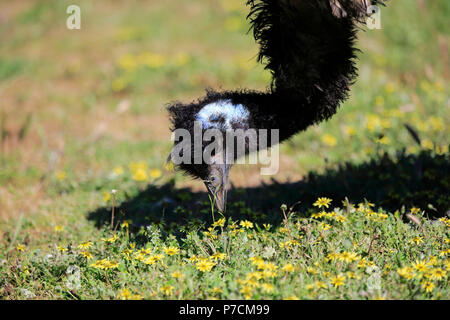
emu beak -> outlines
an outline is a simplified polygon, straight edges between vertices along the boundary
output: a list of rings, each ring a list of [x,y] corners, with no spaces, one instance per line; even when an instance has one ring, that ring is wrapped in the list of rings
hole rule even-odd
[[[228,180],[229,176],[230,166],[224,163],[222,164],[212,164],[210,167],[210,173],[208,177],[204,182],[210,196],[211,200],[219,212],[225,213],[226,209],[227,193]]]

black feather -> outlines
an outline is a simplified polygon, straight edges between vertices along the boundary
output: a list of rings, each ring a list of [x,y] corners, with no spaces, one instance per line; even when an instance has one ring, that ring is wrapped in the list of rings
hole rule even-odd
[[[244,104],[250,112],[250,128],[280,129],[280,142],[311,125],[330,118],[336,112],[338,107],[348,97],[350,86],[358,75],[355,63],[357,50],[354,45],[358,26],[367,16],[367,8],[369,4],[383,4],[382,0],[248,0],[250,11],[248,16],[255,39],[260,47],[258,59],[272,74],[272,82],[268,92],[259,92],[246,90],[217,92],[209,90],[204,98],[190,104],[176,103],[168,107],[173,129],[181,128],[192,130],[195,116],[204,105],[222,99],[229,99],[234,103]],[[207,167],[200,165],[180,165],[181,169],[193,176],[202,178],[207,173]]]

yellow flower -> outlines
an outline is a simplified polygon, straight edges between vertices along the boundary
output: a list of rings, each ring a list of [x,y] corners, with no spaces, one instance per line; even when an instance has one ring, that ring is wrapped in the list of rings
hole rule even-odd
[[[422,288],[426,290],[427,293],[431,292],[431,290],[432,292],[435,286],[434,283],[430,282],[431,281],[427,281],[422,284]]]
[[[66,247],[58,246],[57,247],[58,252],[62,253],[67,251],[68,249]]]
[[[375,99],[375,105],[378,106],[384,106],[384,98],[381,96],[377,96]]]
[[[336,253],[331,253],[329,254],[328,254],[326,258],[325,258],[327,262],[336,260],[338,256],[338,254]]]
[[[54,228],[54,231],[58,233],[58,232],[62,232],[64,230],[64,226],[58,225],[57,224]]]
[[[328,286],[324,283],[320,281],[317,281],[314,283],[316,288],[319,289],[323,288],[324,289],[328,288],[326,287]]]
[[[170,256],[174,255],[179,253],[180,250],[176,247],[169,247],[165,249],[165,253]]]
[[[360,258],[356,253],[350,252],[345,252],[345,251],[337,255],[337,259],[345,262],[350,263],[359,259]]]
[[[223,291],[222,289],[218,287],[214,287],[211,291],[213,293],[218,294],[223,292]]]
[[[269,278],[273,278],[277,276],[277,273],[275,271],[269,270],[264,270],[262,273],[262,278],[266,279]]]
[[[25,246],[23,244],[19,244],[16,246],[16,250],[21,251],[19,252],[24,252],[25,250]]]
[[[224,253],[219,253],[218,252],[214,253],[211,257],[211,259],[218,260],[222,260],[226,259],[226,254]]]
[[[113,243],[120,238],[115,234],[112,237],[108,238],[102,238],[102,240],[109,243]]]
[[[154,256],[151,256],[147,257],[142,257],[142,262],[148,265],[152,265],[158,261],[158,258]]]
[[[420,212],[420,208],[414,207],[410,209],[410,212],[413,214],[418,214]]]
[[[92,267],[100,269],[111,269],[118,268],[119,263],[114,261],[111,261],[107,259],[103,259],[95,262],[90,265]]]
[[[409,240],[409,243],[413,244],[415,243],[417,245],[423,242],[423,237],[422,237],[416,236],[418,237],[415,237]]]
[[[171,276],[174,278],[178,279],[182,279],[184,276],[185,275],[178,271],[175,272],[171,273]]]
[[[277,267],[274,263],[261,263],[257,265],[257,268],[263,270],[265,270],[274,271],[278,269],[278,265]]]
[[[334,219],[337,221],[342,223],[346,221],[346,217],[345,217],[341,215],[337,215]]]
[[[344,126],[344,131],[347,135],[351,137],[352,136],[356,135],[357,132],[353,127],[349,126]]]
[[[314,275],[318,273],[316,269],[312,267],[307,267],[306,272],[307,270],[307,273]]]
[[[384,88],[386,92],[386,93],[390,94],[394,93],[397,89],[397,87],[396,83],[392,82],[388,82],[385,86],[385,88]]]
[[[138,169],[134,172],[133,173],[132,178],[136,181],[148,181],[148,176],[146,171],[142,169]]]
[[[330,199],[325,197],[321,197],[317,199],[317,201],[312,205],[320,208],[324,207],[328,208],[330,203],[332,202],[332,199]]]
[[[446,277],[446,271],[441,268],[435,268],[437,269],[433,269],[430,271],[431,279],[434,280],[441,280]]]
[[[444,154],[448,153],[449,149],[448,145],[443,145],[445,146],[436,146],[436,153],[439,155],[444,155]]]
[[[111,194],[108,192],[103,192],[103,198],[104,202],[108,202],[111,198]]]
[[[86,249],[90,248],[93,244],[91,241],[87,241],[85,242],[84,242],[78,245],[77,248],[80,249]]]
[[[247,220],[243,221],[240,222],[240,226],[241,226],[247,229],[253,228],[253,223]]]
[[[258,272],[252,272],[246,275],[246,278],[247,280],[252,279],[260,280],[262,277],[262,273],[257,271]]]
[[[171,294],[174,289],[174,287],[169,285],[166,285],[160,288],[160,292],[164,293],[166,295],[171,295]]]
[[[321,212],[312,214],[311,217],[312,218],[321,218],[327,215],[327,212],[323,211]]]
[[[413,271],[413,268],[409,267],[398,268],[397,272],[400,276],[407,279],[407,280],[411,280],[415,275]]]
[[[264,264],[264,260],[262,258],[255,256],[254,257],[250,257],[249,259],[252,263],[254,265]]]
[[[298,246],[300,245],[299,241],[295,240],[288,240],[284,242],[282,242],[280,243],[280,247],[283,248],[290,249],[294,246]]]
[[[152,179],[156,179],[160,177],[161,177],[162,173],[161,170],[157,169],[151,169],[149,172],[149,174]]]
[[[426,138],[421,141],[421,145],[424,149],[433,150],[434,146],[433,142],[430,139]]]
[[[214,227],[223,227],[225,223],[225,219],[223,218],[220,219],[216,221],[211,225]]]
[[[119,92],[123,90],[127,87],[128,83],[128,80],[123,77],[119,77],[115,79],[114,79],[111,85],[113,91],[115,92]]]
[[[342,275],[338,275],[334,277],[331,280],[331,282],[334,286],[336,288],[344,284],[345,278],[346,277]]]
[[[385,136],[382,137],[378,139],[377,140],[376,142],[380,144],[388,145],[390,142],[389,138]]]
[[[121,290],[120,289],[119,295],[118,293],[117,298],[124,300],[128,300],[132,297],[132,293],[126,288],[125,288]]]
[[[215,265],[215,263],[210,261],[200,261],[196,263],[196,266],[197,270],[204,272],[209,272]]]
[[[297,296],[293,295],[288,297],[287,297],[283,300],[299,300],[299,298]]]
[[[435,116],[431,116],[428,122],[433,131],[441,132],[442,131],[445,129],[445,124],[443,120],[442,119]]]
[[[262,291],[266,293],[270,293],[273,292],[274,288],[275,287],[271,284],[270,284],[265,283],[261,285]]]
[[[329,146],[333,146],[337,145],[337,139],[332,135],[328,134],[324,134],[321,138],[322,142],[327,145]]]
[[[427,270],[428,265],[429,264],[423,261],[416,261],[413,265],[414,268],[419,271],[423,271],[422,272]]]
[[[286,272],[290,273],[288,272],[293,272],[295,269],[293,265],[289,263],[285,264],[281,269],[282,271]]]
[[[243,294],[244,298],[246,299],[250,299],[252,296],[252,291],[253,291],[252,287],[248,286],[244,286],[240,289],[240,293]]]
[[[137,68],[138,64],[135,56],[131,54],[126,54],[120,57],[118,63],[119,67],[127,71],[131,71]]]
[[[57,171],[56,174],[55,173],[57,179],[61,181],[66,179],[67,175],[66,172],[62,171]]]
[[[113,169],[113,173],[116,175],[122,175],[124,172],[123,168],[121,166],[117,166]]]
[[[171,161],[167,161],[169,162],[166,162],[164,166],[165,170],[170,171],[168,172],[173,172],[174,170],[174,163]]]
[[[190,262],[196,262],[199,258],[198,259],[197,255],[194,255],[192,256],[188,259]]]
[[[83,256],[88,260],[92,259],[92,254],[90,252],[86,251],[81,251],[79,254]]]
[[[320,222],[319,227],[325,231],[331,229],[332,226],[329,224],[325,223],[321,223]]]

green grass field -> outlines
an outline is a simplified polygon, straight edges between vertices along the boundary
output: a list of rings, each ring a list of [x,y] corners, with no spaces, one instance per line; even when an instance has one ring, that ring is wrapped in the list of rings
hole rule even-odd
[[[245,19],[247,11],[243,0],[113,1],[77,1],[81,9],[81,30],[66,29],[66,8],[72,1],[14,1],[0,3],[0,247],[0,299],[449,299],[448,274],[450,270],[450,171],[449,150],[450,94],[449,31],[450,1],[393,0],[381,11],[382,29],[360,31],[360,75],[352,90],[352,95],[331,120],[308,129],[280,147],[280,173],[271,177],[259,175],[260,166],[242,165],[232,169],[227,216],[212,211],[203,183],[186,178],[164,166],[171,147],[169,124],[164,106],[174,100],[190,101],[204,94],[205,87],[228,89],[245,88],[264,90],[270,84],[270,74],[254,61],[258,50]]]

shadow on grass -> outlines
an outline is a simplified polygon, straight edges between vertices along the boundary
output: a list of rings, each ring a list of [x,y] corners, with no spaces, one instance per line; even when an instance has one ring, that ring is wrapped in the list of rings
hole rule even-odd
[[[391,212],[404,208],[409,209],[414,206],[426,210],[429,217],[443,216],[450,208],[450,164],[448,155],[435,155],[429,152],[423,152],[417,155],[406,155],[401,151],[395,158],[387,155],[378,156],[370,161],[358,165],[347,163],[321,173],[310,172],[302,181],[290,183],[279,183],[275,180],[270,184],[247,188],[231,189],[229,193],[227,217],[231,216],[235,220],[248,219],[259,224],[268,223],[276,225],[282,221],[281,204],[291,205],[296,202],[301,201],[294,209],[302,215],[310,215],[313,202],[319,197],[325,196],[333,199],[333,205],[341,206],[345,196],[354,204],[367,200]],[[211,223],[212,219],[210,204],[206,192],[194,192],[186,188],[175,188],[174,183],[170,182],[160,186],[150,185],[135,196],[127,199],[115,208],[117,221],[130,219],[135,227],[152,224],[162,224],[165,230],[173,230],[194,223]],[[94,220],[98,227],[110,224],[111,214],[111,207],[102,207],[88,214],[88,219]],[[215,217],[220,217],[216,212]]]

